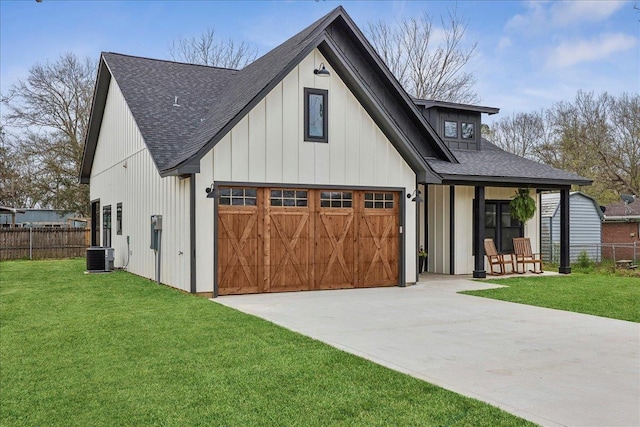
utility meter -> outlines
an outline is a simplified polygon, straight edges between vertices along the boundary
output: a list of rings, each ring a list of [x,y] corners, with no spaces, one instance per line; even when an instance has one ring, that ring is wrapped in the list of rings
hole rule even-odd
[[[155,250],[159,250],[159,241],[160,235],[162,228],[162,215],[151,215],[151,243],[150,248]]]

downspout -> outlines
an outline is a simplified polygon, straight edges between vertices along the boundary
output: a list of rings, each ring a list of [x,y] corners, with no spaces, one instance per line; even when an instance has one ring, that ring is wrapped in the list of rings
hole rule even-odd
[[[196,244],[195,246],[196,227],[196,173],[190,175],[190,195],[189,199],[190,205],[190,277],[190,293],[195,294],[197,289],[196,284]]]

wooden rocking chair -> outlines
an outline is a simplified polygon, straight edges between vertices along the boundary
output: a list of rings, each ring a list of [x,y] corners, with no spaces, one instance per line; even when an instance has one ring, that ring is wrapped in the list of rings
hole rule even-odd
[[[515,271],[520,274],[524,274],[526,271],[526,264],[533,264],[534,269],[529,271],[536,274],[541,274],[543,269],[542,260],[539,253],[532,253],[530,238],[514,238],[513,241],[516,269]],[[522,272],[519,271],[519,265],[522,264]],[[539,271],[536,270],[536,265],[539,265]]]
[[[498,253],[494,242],[492,238],[484,239],[484,246],[485,254],[489,263],[491,272],[490,274],[495,275],[502,275],[506,274],[506,265],[507,261],[505,259],[504,254]],[[511,265],[513,271],[514,269],[513,258],[512,256],[510,261],[508,261]],[[494,272],[494,265],[499,265],[499,272]]]

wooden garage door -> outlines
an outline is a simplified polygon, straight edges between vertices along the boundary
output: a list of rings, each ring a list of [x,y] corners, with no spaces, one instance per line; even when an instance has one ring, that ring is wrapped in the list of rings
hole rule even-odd
[[[386,286],[397,285],[399,280],[399,237],[398,193],[391,192],[318,190],[275,188],[219,188],[218,223],[218,295],[234,294]]]

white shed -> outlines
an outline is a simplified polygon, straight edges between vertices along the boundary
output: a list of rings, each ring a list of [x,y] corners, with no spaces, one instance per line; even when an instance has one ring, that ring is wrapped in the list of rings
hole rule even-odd
[[[569,202],[570,242],[570,261],[574,263],[584,250],[592,261],[601,261],[601,225],[604,217],[596,200],[581,192],[570,192]],[[559,259],[560,237],[560,212],[559,207],[560,193],[542,193],[541,198],[541,219],[540,234],[541,249],[543,261],[557,263]]]

